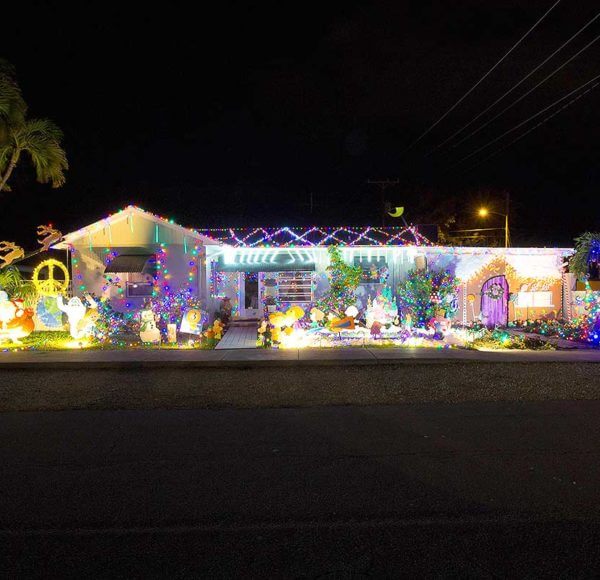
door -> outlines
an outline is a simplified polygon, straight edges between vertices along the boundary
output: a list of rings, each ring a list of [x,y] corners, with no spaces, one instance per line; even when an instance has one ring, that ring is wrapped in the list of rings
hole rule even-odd
[[[258,272],[242,272],[240,275],[240,286],[241,290],[240,303],[240,313],[242,318],[258,318],[262,317],[262,309],[260,304],[259,281],[259,277]]]
[[[506,326],[508,323],[508,311],[509,289],[505,276],[501,275],[488,279],[483,285],[481,291],[481,304],[482,322],[489,328],[493,328],[496,326]]]

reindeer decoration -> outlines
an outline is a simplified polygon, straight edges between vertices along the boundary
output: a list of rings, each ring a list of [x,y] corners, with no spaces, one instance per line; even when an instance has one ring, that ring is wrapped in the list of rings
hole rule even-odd
[[[13,262],[20,259],[24,258],[25,253],[23,248],[19,246],[15,243],[6,241],[0,241],[0,253],[4,253],[4,255],[0,255],[0,260],[2,260],[1,268],[8,266]]]
[[[42,245],[41,251],[47,251],[50,247],[52,245],[58,242],[63,238],[62,233],[58,230],[54,228],[50,225],[39,225],[37,228],[37,235],[42,237],[42,239],[38,239],[38,243]]]

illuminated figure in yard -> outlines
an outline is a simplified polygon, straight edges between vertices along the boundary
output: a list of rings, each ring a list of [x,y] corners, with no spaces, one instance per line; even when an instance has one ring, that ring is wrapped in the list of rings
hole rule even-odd
[[[5,338],[9,339],[15,344],[21,344],[19,339],[26,337],[34,331],[33,310],[29,308],[25,308],[23,301],[19,299],[9,300],[6,292],[0,290],[0,341]]]
[[[16,260],[24,259],[24,252],[23,248],[17,245],[13,242],[2,241],[0,244],[0,253],[4,253],[4,255],[0,256],[0,260],[2,260],[0,267],[8,266],[9,265]]]
[[[56,297],[58,308],[68,316],[69,328],[71,336],[75,339],[81,339],[90,333],[97,317],[97,304],[90,295],[85,295],[90,307],[89,312],[85,305],[79,297],[71,297],[66,304],[61,294]]]
[[[50,225],[39,225],[37,228],[37,235],[42,237],[38,239],[38,243],[41,244],[43,251],[48,251],[51,245],[59,242],[63,238],[62,233],[58,230],[52,227],[51,223]]]
[[[149,309],[141,311],[140,316],[141,320],[140,333],[140,338],[142,342],[155,344],[161,342],[161,336],[160,331],[156,324],[156,317],[153,311]]]

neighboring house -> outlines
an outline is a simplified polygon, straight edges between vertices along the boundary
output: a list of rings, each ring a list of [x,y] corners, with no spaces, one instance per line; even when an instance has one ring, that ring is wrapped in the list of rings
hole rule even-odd
[[[233,307],[233,317],[253,318],[262,316],[265,304],[274,303],[281,309],[297,303],[307,310],[328,288],[327,267],[329,263],[327,245],[338,244],[346,262],[362,267],[362,281],[357,293],[358,307],[362,308],[387,285],[395,295],[398,285],[412,268],[447,269],[461,279],[456,320],[465,324],[476,320],[500,323],[520,318],[561,317],[563,312],[563,262],[572,250],[565,248],[497,248],[433,246],[412,227],[246,229],[194,230],[185,228],[130,205],[120,212],[66,236],[56,248],[70,248],[74,294],[89,292],[110,298],[116,309],[139,308],[152,292],[170,292],[187,287],[201,298],[211,317],[215,315],[223,298],[228,296]],[[490,289],[502,293],[499,299],[489,300]]]

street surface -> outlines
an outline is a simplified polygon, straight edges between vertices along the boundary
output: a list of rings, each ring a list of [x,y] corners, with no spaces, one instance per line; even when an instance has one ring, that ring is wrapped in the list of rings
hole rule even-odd
[[[0,481],[0,558],[5,577],[197,578],[202,577],[306,578],[417,577],[594,577],[600,568],[600,401],[579,401],[435,403],[402,405],[256,409],[20,412],[0,414],[0,455],[3,469]]]

